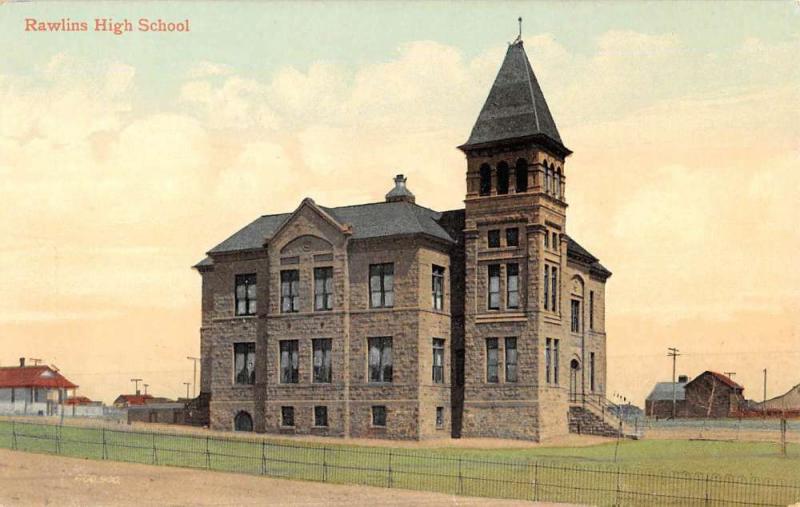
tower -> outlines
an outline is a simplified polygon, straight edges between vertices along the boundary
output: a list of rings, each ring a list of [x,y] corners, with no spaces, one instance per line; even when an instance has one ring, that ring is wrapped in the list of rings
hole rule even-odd
[[[520,39],[509,46],[503,62],[467,142],[460,147],[467,159],[467,192],[465,202],[465,335],[464,398],[462,435],[532,439],[539,440],[550,431],[567,432],[568,395],[553,381],[566,357],[562,312],[562,276],[566,267],[567,248],[564,161],[572,153],[563,143]]]

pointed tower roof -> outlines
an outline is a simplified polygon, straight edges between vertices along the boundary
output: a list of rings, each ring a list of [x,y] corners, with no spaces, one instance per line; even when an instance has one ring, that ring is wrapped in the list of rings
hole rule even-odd
[[[460,146],[461,150],[504,141],[524,139],[537,139],[563,156],[572,153],[563,144],[543,94],[524,49],[522,40],[519,39],[509,46],[504,60],[485,103],[466,143]]]

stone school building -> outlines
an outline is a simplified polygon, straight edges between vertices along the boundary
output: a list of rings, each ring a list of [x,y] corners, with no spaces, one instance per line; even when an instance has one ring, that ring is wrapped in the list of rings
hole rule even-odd
[[[570,414],[593,399],[604,400],[606,381],[605,283],[611,273],[567,233],[566,159],[571,153],[562,140],[520,40],[510,45],[493,86],[466,143],[458,147],[466,155],[465,209],[434,211],[417,203],[405,177],[399,174],[382,202],[329,208],[306,197],[293,212],[261,216],[212,249],[195,268],[202,275],[201,401],[208,406],[212,429],[375,438],[420,439],[456,436],[538,440],[568,433]]]

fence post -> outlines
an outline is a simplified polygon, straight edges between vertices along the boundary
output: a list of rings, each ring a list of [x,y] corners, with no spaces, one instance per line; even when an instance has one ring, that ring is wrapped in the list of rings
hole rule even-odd
[[[262,440],[261,445],[261,473],[262,475],[266,475],[267,471],[266,458],[266,441]]]
[[[618,465],[616,472],[616,498],[615,505],[621,505],[620,500],[620,494],[621,490],[620,485],[620,481],[621,475],[619,466]]]
[[[780,426],[781,430],[781,443],[782,455],[785,457],[787,454],[787,419],[783,418],[782,417]]]
[[[57,426],[56,429],[56,439],[55,437],[56,443],[56,454],[61,454],[61,426]]]
[[[327,447],[323,447],[323,482],[327,482]]]
[[[463,485],[462,464],[462,458],[459,458],[458,463],[458,493],[459,495],[463,495]]]
[[[709,475],[705,473],[705,505],[709,505]]]
[[[16,428],[15,421],[12,420],[12,449],[15,450],[17,449],[17,441]]]
[[[533,501],[538,501],[539,493],[539,465],[538,461],[534,463],[534,490]]]
[[[152,463],[154,464],[158,464],[156,446],[155,440],[156,434],[152,432]]]
[[[388,475],[387,479],[389,488],[392,488],[393,484],[392,471],[392,451],[390,450],[388,454]]]
[[[106,430],[103,426],[102,431],[102,458],[103,460],[107,459],[106,435]]]
[[[210,450],[209,441],[210,439],[208,435],[206,438],[205,448],[206,466],[207,469],[211,469],[211,463]]]

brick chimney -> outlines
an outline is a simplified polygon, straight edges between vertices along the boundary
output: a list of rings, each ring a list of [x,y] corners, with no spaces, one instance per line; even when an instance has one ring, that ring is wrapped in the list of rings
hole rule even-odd
[[[20,357],[19,360],[19,366],[21,367],[25,367],[25,359],[24,357]]]

